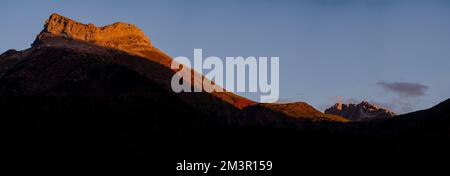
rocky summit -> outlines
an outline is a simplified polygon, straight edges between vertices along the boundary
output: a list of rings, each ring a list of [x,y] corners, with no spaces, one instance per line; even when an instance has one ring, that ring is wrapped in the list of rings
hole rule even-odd
[[[354,121],[362,120],[379,119],[383,119],[393,117],[397,115],[393,112],[387,109],[381,108],[366,101],[362,101],[361,103],[357,104],[347,104],[337,103],[333,106],[325,110],[325,113],[328,114],[338,115]]]
[[[367,103],[345,105],[337,104],[325,112],[344,116],[325,114],[304,102],[281,104],[260,104],[230,92],[186,92],[174,93],[171,89],[171,78],[176,72],[170,68],[171,58],[151,44],[141,31],[132,25],[117,23],[104,27],[96,27],[92,24],[85,25],[61,16],[54,14],[46,22],[44,28],[30,48],[20,51],[12,49],[0,55],[0,137],[20,140],[2,142],[2,151],[12,156],[8,163],[29,163],[33,169],[37,163],[45,163],[45,167],[58,165],[41,161],[53,161],[65,166],[74,166],[76,171],[82,165],[98,167],[105,171],[98,163],[109,167],[120,168],[127,164],[134,165],[129,171],[134,170],[135,166],[144,166],[146,171],[159,173],[149,166],[159,167],[163,173],[176,169],[174,163],[189,159],[199,161],[207,159],[259,158],[263,160],[273,160],[278,169],[272,175],[288,167],[304,169],[311,166],[294,163],[279,163],[287,158],[304,161],[318,167],[315,172],[326,169],[322,163],[339,164],[336,170],[344,168],[356,169],[355,162],[372,168],[388,156],[398,156],[394,152],[416,157],[420,153],[432,156],[448,152],[450,137],[450,99],[429,109],[388,118],[395,114]],[[392,163],[383,163],[383,167],[390,166],[398,167],[399,161],[393,159]],[[378,162],[374,163],[361,162],[361,157]],[[384,119],[352,122],[348,120],[376,119]],[[354,163],[342,162],[342,158],[346,158]],[[156,164],[167,163],[168,169]],[[192,85],[190,79],[183,79],[188,83]]]
[[[153,47],[148,37],[144,33],[144,32],[134,25],[121,22],[119,22],[109,25],[101,27],[96,27],[93,23],[83,24],[58,14],[52,14],[45,23],[44,28],[37,38],[33,45],[45,43],[46,39],[54,37],[63,37],[67,39],[71,39],[93,43],[106,47],[129,51],[131,50],[152,48]]]

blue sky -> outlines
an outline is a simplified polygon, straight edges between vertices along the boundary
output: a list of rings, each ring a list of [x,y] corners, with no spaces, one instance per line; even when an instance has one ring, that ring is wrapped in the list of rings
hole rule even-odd
[[[222,58],[226,56],[280,56],[280,95],[282,101],[305,101],[322,110],[336,102],[341,96],[344,102],[353,102],[368,100],[402,113],[430,107],[450,97],[450,5],[449,1],[425,0],[421,1],[407,0],[332,0],[276,1],[272,0],[226,1],[197,0],[187,1],[177,0],[143,1],[89,1],[85,0],[71,1],[67,0],[61,1],[52,0],[30,1],[7,0],[1,2],[0,9],[0,53],[12,48],[19,49],[28,48],[50,14],[56,12],[84,23],[91,22],[99,26],[121,21],[136,24],[149,36],[153,44],[171,56],[184,56],[193,57],[193,48],[202,48],[205,56],[218,56]],[[257,101],[259,94],[241,94]]]

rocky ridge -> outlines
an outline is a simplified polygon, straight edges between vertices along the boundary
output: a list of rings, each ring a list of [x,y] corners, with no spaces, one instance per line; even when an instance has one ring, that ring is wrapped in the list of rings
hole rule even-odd
[[[377,119],[383,119],[390,118],[396,116],[396,114],[390,110],[378,107],[366,101],[362,101],[361,103],[357,104],[347,104],[337,103],[333,106],[325,110],[325,113],[328,114],[338,115],[354,121],[364,120]]]
[[[97,44],[101,46],[123,50],[128,51],[135,51],[141,49],[149,49],[153,47],[148,37],[144,33],[144,32],[134,25],[121,22],[116,23],[102,27],[98,27],[91,23],[87,24],[83,24],[63,16],[53,13],[45,23],[44,28],[37,37],[33,45],[37,45],[45,43],[46,39],[54,37],[62,37],[68,39],[83,41]]]

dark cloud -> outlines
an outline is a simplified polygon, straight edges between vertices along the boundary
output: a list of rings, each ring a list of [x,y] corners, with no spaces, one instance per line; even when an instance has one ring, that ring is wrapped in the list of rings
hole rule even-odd
[[[390,83],[382,81],[380,82],[375,83],[380,86],[387,91],[390,91],[398,94],[401,96],[412,97],[416,97],[423,96],[428,88],[428,86],[417,83],[403,82],[396,82]]]

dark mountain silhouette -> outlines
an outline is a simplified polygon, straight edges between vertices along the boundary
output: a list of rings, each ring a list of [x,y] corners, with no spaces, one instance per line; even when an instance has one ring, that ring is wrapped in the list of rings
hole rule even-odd
[[[263,103],[250,106],[244,108],[245,117],[244,118],[249,124],[260,125],[267,127],[282,128],[292,128],[296,129],[301,128],[307,128],[307,124],[309,124],[304,121],[314,122],[318,122],[317,123],[330,121],[335,122],[347,122],[348,120],[340,116],[322,113],[306,103],[302,102],[296,102],[298,103],[277,104]]]
[[[115,84],[109,69],[114,68],[120,68],[134,73],[176,97],[190,107],[208,115],[222,118],[230,123],[238,123],[243,122],[237,117],[242,115],[241,109],[256,103],[229,92],[197,93],[172,93],[170,86],[170,80],[174,73],[170,68],[172,59],[152,45],[149,40],[140,29],[133,25],[124,23],[115,23],[109,26],[97,27],[92,24],[85,25],[56,14],[52,14],[45,24],[44,29],[37,37],[31,48],[20,52],[10,50],[2,55],[0,69],[1,79],[0,96],[27,96],[91,96],[108,98],[108,96],[117,96],[115,92],[108,93],[113,89],[129,85],[122,83]],[[304,113],[301,116],[314,117],[321,113],[316,110],[310,114]],[[204,77],[192,71],[195,76]],[[126,78],[132,84],[132,78]],[[105,84],[104,80],[112,80]],[[194,79],[185,81],[190,83]]]
[[[84,25],[54,13],[46,22],[44,28],[30,48],[23,51],[10,50],[0,55],[0,135],[5,136],[30,136],[34,139],[5,143],[13,157],[24,156],[28,158],[54,158],[55,162],[84,158],[84,162],[111,161],[122,164],[137,158],[147,160],[139,164],[154,166],[161,163],[171,166],[178,160],[189,158],[212,159],[238,159],[233,157],[252,159],[275,160],[281,163],[287,159],[304,159],[306,168],[313,166],[323,158],[329,158],[328,162],[341,166],[340,157],[360,157],[363,152],[365,157],[376,157],[389,156],[394,153],[416,154],[427,151],[439,152],[446,151],[450,137],[450,99],[430,109],[402,115],[392,118],[353,122],[339,116],[322,113],[305,103],[279,104],[259,104],[229,92],[199,93],[173,93],[170,88],[170,81],[175,71],[170,69],[171,58],[153,46],[143,32],[133,25],[120,22],[99,28],[92,24]],[[277,166],[281,170],[292,165],[286,164]],[[191,84],[193,80],[184,80]]]

